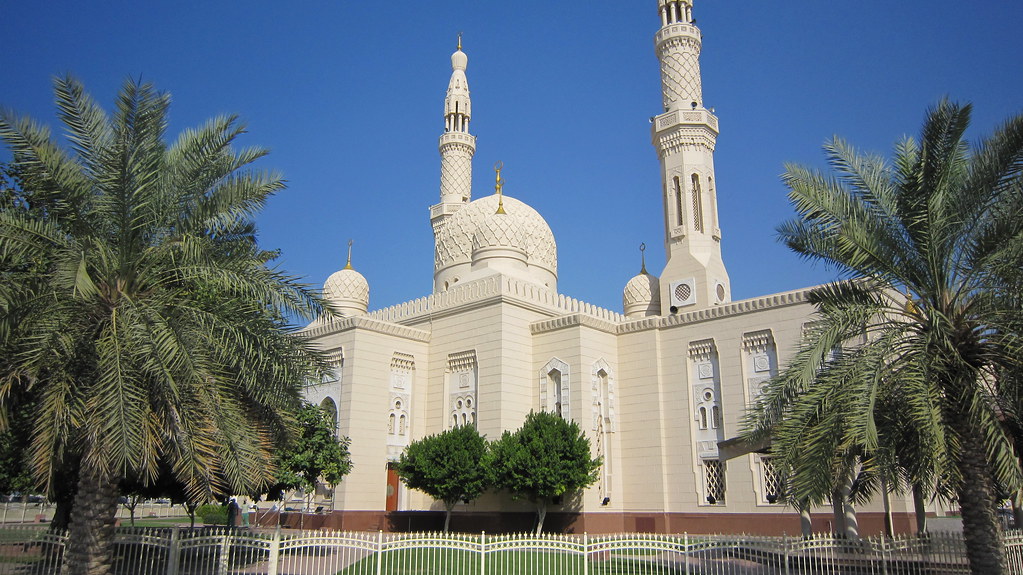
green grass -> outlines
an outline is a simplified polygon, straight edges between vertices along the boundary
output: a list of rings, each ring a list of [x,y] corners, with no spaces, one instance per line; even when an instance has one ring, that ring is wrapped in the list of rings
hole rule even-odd
[[[445,549],[411,549],[386,552],[382,558],[381,575],[474,575],[480,572],[480,555],[476,552]],[[583,558],[577,554],[552,551],[526,551],[511,550],[489,553],[486,557],[486,575],[531,575],[542,572],[553,572],[562,575],[583,575]],[[665,566],[637,559],[612,558],[604,561],[592,561],[587,572],[593,575],[612,573],[616,575],[652,575],[665,573]],[[374,575],[376,571],[377,556],[370,556],[341,571],[338,575]]]

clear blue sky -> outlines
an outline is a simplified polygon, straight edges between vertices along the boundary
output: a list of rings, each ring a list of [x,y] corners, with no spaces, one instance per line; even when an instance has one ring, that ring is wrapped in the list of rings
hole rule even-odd
[[[432,289],[433,242],[427,210],[440,197],[437,141],[442,129],[442,108],[457,32],[463,32],[474,110],[472,130],[478,137],[473,197],[492,194],[492,164],[504,161],[505,192],[534,206],[549,222],[559,246],[559,292],[620,312],[622,287],[639,269],[638,244],[646,242],[648,267],[656,274],[663,265],[663,234],[658,163],[650,141],[648,118],[661,109],[659,71],[651,40],[659,25],[655,0],[370,2],[364,1],[268,2],[22,1],[2,0],[1,104],[55,125],[50,77],[71,71],[108,109],[125,77],[140,75],[173,95],[171,134],[220,113],[240,113],[250,128],[242,143],[272,148],[260,167],[282,170],[290,184],[259,217],[262,245],[283,250],[282,267],[318,286],[344,263],[345,243],[355,239],[354,266],[369,279],[373,309],[427,295]],[[1009,115],[1023,112],[1023,3],[1004,0],[968,3],[939,0],[832,2],[820,0],[696,0],[694,14],[704,35],[702,62],[704,99],[720,118],[716,171],[724,256],[737,300],[832,280],[829,270],[809,267],[775,241],[775,226],[792,215],[778,177],[785,162],[821,165],[820,144],[836,133],[865,149],[887,154],[898,137],[917,131],[926,108],[945,95],[975,104],[974,138],[988,133]]]

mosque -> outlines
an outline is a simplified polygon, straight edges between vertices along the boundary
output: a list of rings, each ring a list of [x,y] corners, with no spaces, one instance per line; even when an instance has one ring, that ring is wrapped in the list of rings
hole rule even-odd
[[[370,285],[350,263],[327,279],[323,291],[345,317],[311,324],[303,332],[332,357],[333,375],[307,387],[305,397],[335,413],[339,434],[350,437],[354,469],[337,488],[332,503],[345,529],[388,529],[443,508],[439,502],[401,485],[392,466],[408,442],[460,425],[473,425],[490,440],[519,427],[530,410],[547,410],[579,423],[603,462],[598,481],[573,499],[551,509],[551,518],[562,512],[562,526],[576,532],[696,532],[799,533],[800,514],[777,499],[781,486],[768,453],[728,453],[719,444],[738,435],[742,414],[795,348],[814,312],[805,289],[734,302],[720,249],[724,224],[718,220],[714,159],[719,119],[703,103],[700,66],[701,33],[694,23],[692,0],[659,0],[655,40],[664,106],[650,121],[653,146],[660,162],[666,263],[656,276],[646,269],[624,282],[622,310],[602,309],[558,292],[558,256],[555,236],[543,217],[526,203],[504,194],[498,165],[494,195],[472,198],[473,158],[476,149],[465,51],[453,53],[440,138],[440,200],[428,210],[435,241],[433,293],[386,309],[369,311]],[[500,526],[502,517],[531,516],[533,506],[500,493],[456,507],[456,518],[485,517]],[[858,523],[866,534],[883,529],[881,503],[861,506]],[[891,503],[897,530],[909,530],[913,505],[899,498]],[[832,511],[813,510],[813,530],[832,531]]]

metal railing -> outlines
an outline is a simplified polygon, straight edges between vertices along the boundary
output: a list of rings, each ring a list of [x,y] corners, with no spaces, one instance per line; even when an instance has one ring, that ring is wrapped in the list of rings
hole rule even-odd
[[[456,575],[536,574],[541,575],[729,575],[764,573],[783,575],[846,573],[883,574],[952,574],[969,573],[962,534],[950,533],[850,540],[821,535],[808,538],[725,535],[660,535],[654,534],[586,535],[481,535],[430,533],[395,534],[355,532],[292,532],[213,528],[121,528],[117,531],[113,573],[128,575],[225,575],[229,574],[306,575],[384,575],[414,573]],[[7,527],[0,530],[0,575],[60,573],[66,537],[38,527]],[[1011,531],[1004,536],[1009,572],[1023,573],[1023,531]]]

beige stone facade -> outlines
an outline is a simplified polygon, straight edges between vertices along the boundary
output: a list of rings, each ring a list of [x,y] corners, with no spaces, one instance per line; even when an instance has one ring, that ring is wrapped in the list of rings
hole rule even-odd
[[[813,312],[804,290],[733,302],[720,247],[722,223],[718,223],[712,151],[718,134],[717,117],[703,106],[699,66],[700,32],[692,19],[692,1],[659,0],[655,42],[661,63],[664,110],[652,120],[652,139],[662,167],[667,261],[659,278],[646,272],[623,280],[623,312],[601,309],[557,292],[557,253],[554,235],[540,214],[520,201],[498,194],[474,200],[470,196],[475,137],[469,133],[470,105],[466,55],[460,48],[454,53],[440,144],[441,168],[440,202],[428,209],[436,243],[434,293],[387,309],[368,311],[368,283],[350,265],[329,278],[325,292],[348,317],[309,326],[306,333],[335,359],[335,375],[307,388],[308,400],[336,409],[340,434],[350,437],[354,470],[337,489],[333,508],[364,519],[345,527],[387,528],[386,513],[439,509],[437,502],[397,485],[389,466],[408,442],[457,425],[474,425],[491,440],[519,427],[530,410],[553,411],[578,422],[605,463],[598,482],[555,510],[577,513],[567,521],[575,531],[798,532],[799,514],[776,501],[778,487],[768,456],[754,453],[723,460],[717,443],[738,435],[742,414],[755,399],[761,384],[787,362]],[[457,509],[491,518],[532,511],[530,505],[497,493]],[[865,531],[880,529],[880,504],[866,507]],[[814,528],[828,530],[831,510],[819,510]],[[892,505],[905,526],[911,506],[900,500]]]

